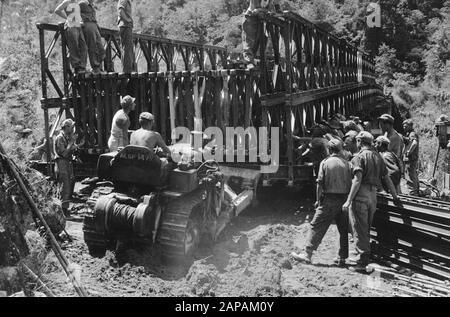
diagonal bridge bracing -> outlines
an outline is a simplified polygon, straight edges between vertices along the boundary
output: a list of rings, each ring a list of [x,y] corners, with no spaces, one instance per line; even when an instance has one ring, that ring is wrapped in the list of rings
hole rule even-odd
[[[103,65],[108,74],[100,75],[85,74],[75,76],[69,65],[67,45],[63,25],[38,24],[40,39],[42,82],[42,107],[44,111],[47,140],[53,136],[63,116],[74,118],[80,135],[85,139],[85,152],[100,154],[106,151],[113,114],[119,109],[120,96],[129,94],[136,98],[137,104],[136,111],[131,114],[132,128],[137,128],[139,112],[150,111],[157,117],[156,128],[166,141],[170,141],[172,129],[178,126],[194,129],[194,118],[198,118],[204,127],[280,127],[280,168],[278,174],[266,177],[287,180],[292,183],[309,177],[310,170],[296,164],[293,135],[304,136],[312,125],[338,112],[347,115],[357,115],[375,106],[377,96],[382,95],[382,89],[375,83],[374,62],[369,56],[350,44],[336,37],[298,15],[291,12],[285,12],[281,15],[259,17],[258,35],[255,47],[260,64],[258,72],[232,68],[231,52],[224,48],[159,38],[145,34],[134,34],[135,56],[140,73],[123,74],[120,60],[119,37],[117,30],[100,29],[107,54]],[[49,112],[52,108],[60,110],[55,122],[49,122]]]

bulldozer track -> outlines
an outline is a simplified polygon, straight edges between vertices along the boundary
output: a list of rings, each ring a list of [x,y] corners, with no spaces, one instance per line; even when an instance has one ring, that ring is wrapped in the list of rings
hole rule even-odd
[[[202,203],[204,190],[197,190],[184,196],[169,202],[166,209],[161,216],[161,223],[157,239],[157,243],[161,248],[163,255],[169,258],[181,259],[190,257],[195,249],[191,250],[186,250],[186,242],[190,223],[195,222],[195,215],[196,207]]]
[[[102,196],[109,195],[114,191],[113,187],[106,186],[102,186],[95,189],[91,195],[87,202],[88,210],[84,218],[83,225],[84,239],[91,253],[102,256],[106,250],[110,242],[103,233],[98,233],[95,224],[95,211],[94,213],[95,206],[98,200]]]

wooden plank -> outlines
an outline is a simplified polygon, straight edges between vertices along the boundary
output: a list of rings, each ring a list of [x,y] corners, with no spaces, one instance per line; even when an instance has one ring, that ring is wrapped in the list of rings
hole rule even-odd
[[[184,73],[183,78],[184,103],[186,108],[186,112],[187,126],[191,131],[194,130],[195,105],[194,104],[193,77],[191,73],[188,71]]]
[[[94,88],[95,98],[95,106],[96,104],[95,112],[97,132],[97,137],[98,145],[101,149],[105,146],[106,142],[105,138],[104,123],[105,118],[104,113],[104,101],[102,95],[103,89],[102,84],[103,80],[101,75],[94,75],[93,79],[95,84]]]
[[[224,121],[222,116],[223,114],[222,106],[223,106],[221,97],[223,86],[222,81],[222,77],[219,71],[213,71],[214,87],[213,93],[214,97],[214,106],[215,112],[216,126],[224,130],[225,126],[224,125]]]
[[[87,148],[92,147],[91,143],[90,142],[88,126],[88,110],[86,88],[86,84],[85,75],[81,75],[79,83],[80,95],[80,102],[81,125],[82,129],[84,132],[84,139],[86,143],[85,144]]]
[[[128,83],[128,89],[129,93],[132,97],[136,98],[136,102],[135,100],[136,106],[134,111],[133,111],[129,114],[131,123],[131,127],[129,127],[133,130],[136,130],[140,128],[139,125],[139,116],[143,111],[143,105],[141,102],[141,95],[143,92],[140,88],[139,82],[139,78],[137,73],[132,73],[130,79]]]
[[[230,77],[227,71],[221,71],[222,85],[222,91],[223,95],[221,109],[222,107],[222,111],[221,116],[223,121],[223,125],[226,127],[230,126],[231,109],[230,108],[230,96],[229,83]]]
[[[239,114],[239,101],[238,90],[237,86],[240,79],[239,75],[237,75],[236,71],[231,70],[230,73],[230,78],[228,83],[229,87],[229,91],[231,96],[231,112],[232,118],[231,123],[233,127],[237,127],[238,126]]]
[[[159,101],[157,91],[158,84],[157,79],[157,73],[149,73],[150,95],[151,106],[150,104],[151,113],[155,116],[155,127],[156,131],[161,131],[160,114]]]
[[[88,136],[90,140],[90,144],[92,148],[97,145],[98,137],[96,130],[95,110],[94,95],[93,79],[91,74],[86,74],[86,80],[87,108],[88,112],[87,113],[88,131],[89,135]]]
[[[176,127],[176,116],[174,88],[174,76],[173,72],[169,72],[167,75],[168,87],[169,108],[170,128],[170,137],[172,141],[172,144],[176,143],[175,142],[174,132]]]
[[[167,107],[168,99],[166,93],[168,89],[167,86],[167,82],[165,76],[164,78],[164,73],[158,73],[157,81],[158,83],[159,102],[160,120],[161,134],[163,138],[166,142],[169,140],[170,134],[167,133]]]
[[[182,72],[176,72],[175,77],[174,85],[175,99],[176,121],[176,123],[175,127],[181,126],[183,127],[187,127],[187,122],[186,117],[188,116],[186,115],[187,111],[184,96],[186,93],[184,89],[184,85],[182,76]]]
[[[252,107],[253,97],[254,93],[252,85],[253,84],[252,77],[251,73],[247,73],[244,78],[245,82],[245,110],[243,114],[244,114],[244,126],[246,127],[250,126],[252,111]]]
[[[111,95],[112,113],[113,115],[121,108],[120,103],[120,91],[119,89],[121,85],[121,81],[117,73],[113,73],[112,78]]]
[[[113,114],[113,98],[114,100],[112,85],[113,87],[113,77],[110,73],[106,75],[106,76],[104,88],[104,95],[105,93],[104,101],[105,123],[105,139],[107,143],[110,136]]]

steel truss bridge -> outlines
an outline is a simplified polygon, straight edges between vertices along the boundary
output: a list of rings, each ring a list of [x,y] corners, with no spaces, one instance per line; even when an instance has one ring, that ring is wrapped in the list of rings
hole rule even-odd
[[[286,180],[290,185],[311,177],[312,169],[297,163],[293,134],[306,137],[307,129],[336,113],[365,116],[377,107],[377,100],[384,98],[382,88],[375,83],[374,61],[366,54],[347,42],[336,37],[291,11],[279,15],[268,15],[259,17],[258,35],[256,45],[260,67],[256,70],[234,69],[230,51],[221,47],[197,44],[155,37],[147,34],[134,34],[135,58],[140,73],[122,74],[120,42],[118,32],[114,30],[100,29],[106,51],[104,68],[107,73],[97,75],[87,74],[75,75],[69,64],[67,42],[63,24],[38,24],[42,75],[42,107],[44,111],[46,139],[51,140],[63,116],[75,119],[80,136],[85,139],[84,151],[93,155],[106,152],[113,114],[120,108],[120,96],[129,94],[136,98],[137,108],[131,113],[132,129],[137,127],[139,114],[143,111],[151,111],[157,117],[156,128],[168,143],[171,138],[171,131],[179,125],[194,130],[195,117],[201,121],[203,128],[214,126],[224,129],[228,127],[279,127],[280,138],[269,142],[280,142],[280,168],[276,174],[263,176],[265,180]],[[52,108],[59,110],[56,120],[50,122],[49,112]]]

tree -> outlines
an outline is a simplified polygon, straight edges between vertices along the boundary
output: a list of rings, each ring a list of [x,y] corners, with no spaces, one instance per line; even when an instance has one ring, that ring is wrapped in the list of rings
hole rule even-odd
[[[382,44],[379,49],[380,53],[375,59],[376,67],[376,72],[378,76],[378,81],[381,85],[388,86],[391,84],[392,79],[394,79],[393,74],[398,62],[396,58],[396,49],[392,48],[385,44]]]

